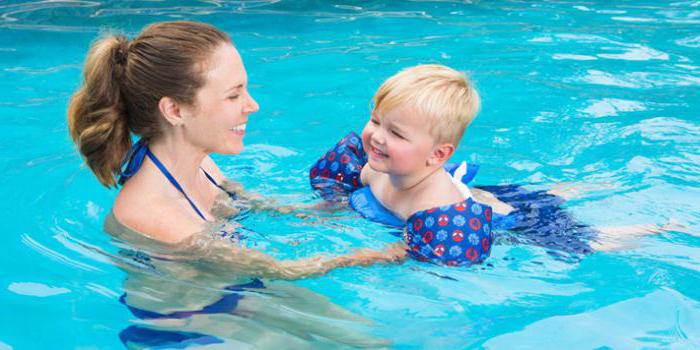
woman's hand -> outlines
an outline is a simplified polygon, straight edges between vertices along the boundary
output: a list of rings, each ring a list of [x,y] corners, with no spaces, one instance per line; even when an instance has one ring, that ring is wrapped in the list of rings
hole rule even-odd
[[[323,275],[336,268],[340,267],[363,266],[368,266],[379,263],[399,263],[406,259],[407,247],[403,241],[390,244],[383,250],[368,249],[368,248],[357,250],[351,253],[332,257],[319,256],[298,260],[289,260],[279,261],[279,270],[286,279],[295,279],[318,275]]]
[[[377,263],[400,263],[405,259],[407,246],[401,241],[387,245],[384,250],[377,250],[365,248],[357,250],[352,253],[338,256],[331,259],[326,264],[329,270],[338,267],[361,266],[368,266]]]

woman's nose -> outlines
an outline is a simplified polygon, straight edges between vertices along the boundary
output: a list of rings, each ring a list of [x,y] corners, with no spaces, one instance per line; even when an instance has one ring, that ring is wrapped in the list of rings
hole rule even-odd
[[[254,113],[258,111],[259,110],[259,106],[258,104],[253,97],[249,95],[249,98],[245,106],[244,112],[249,113]]]

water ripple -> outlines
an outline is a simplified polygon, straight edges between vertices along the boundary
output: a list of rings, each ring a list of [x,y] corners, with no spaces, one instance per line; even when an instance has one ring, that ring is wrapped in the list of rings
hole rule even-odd
[[[21,67],[13,67],[2,69],[8,72],[25,74],[32,75],[39,75],[50,74],[58,72],[65,70],[72,69],[81,70],[83,65],[73,64],[64,64],[55,66],[43,68]]]
[[[597,57],[587,55],[567,54],[555,54],[551,57],[556,60],[573,60],[582,61],[597,60]]]
[[[647,72],[611,73],[598,70],[587,70],[585,75],[580,77],[565,79],[565,81],[576,82],[582,82],[597,85],[617,86],[618,87],[644,89],[665,86],[674,86],[683,87],[700,85],[700,77],[691,76],[686,74],[663,73]]]
[[[92,7],[99,6],[101,2],[89,1],[79,1],[44,1],[28,2],[19,4],[5,5],[0,5],[0,19],[10,22],[18,21],[18,19],[12,16],[19,14],[34,12],[46,9],[61,8],[69,8]]]
[[[692,48],[700,48],[700,36],[696,36],[692,37],[689,37],[677,40],[674,42],[679,45]]]
[[[670,141],[676,143],[685,143],[693,146],[697,149],[700,149],[700,145],[697,140],[700,140],[700,126],[680,119],[661,117],[642,120],[643,121],[625,128],[622,135],[628,135],[632,133],[638,133],[644,138],[655,141]]]
[[[594,101],[587,107],[580,112],[582,112],[597,117],[619,116],[619,113],[630,112],[643,111],[647,109],[644,103],[637,101],[609,98],[605,98],[600,100]]]
[[[556,315],[533,322],[524,329],[492,338],[484,344],[488,348],[511,348],[515,347],[585,349],[604,347],[619,348],[644,348],[649,346],[697,348],[700,344],[696,316],[700,310],[700,304],[673,290],[662,288],[643,297],[618,302],[593,310],[571,315],[560,316]],[[587,332],[580,332],[581,327],[586,328]],[[571,335],[566,337],[557,336],[561,334]],[[682,320],[679,325],[679,313]]]
[[[50,286],[42,283],[32,282],[13,282],[8,286],[8,290],[14,293],[21,295],[39,297],[45,297],[58,295],[70,293],[71,292],[68,288],[56,287]]]
[[[662,52],[640,45],[636,45],[633,47],[622,50],[625,52],[618,54],[598,54],[597,56],[602,58],[617,59],[631,61],[663,60],[668,60],[670,56],[666,53]]]
[[[46,257],[59,262],[82,270],[89,271],[100,271],[100,269],[84,263],[75,260],[67,256],[45,246],[37,241],[27,234],[23,234],[21,237],[21,242],[30,248],[35,251]]]

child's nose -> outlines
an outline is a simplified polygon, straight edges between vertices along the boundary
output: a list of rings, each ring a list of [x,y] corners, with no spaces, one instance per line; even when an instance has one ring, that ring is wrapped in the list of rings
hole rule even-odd
[[[372,141],[378,144],[384,144],[385,142],[385,136],[382,130],[380,129],[378,129],[374,131],[372,135]]]

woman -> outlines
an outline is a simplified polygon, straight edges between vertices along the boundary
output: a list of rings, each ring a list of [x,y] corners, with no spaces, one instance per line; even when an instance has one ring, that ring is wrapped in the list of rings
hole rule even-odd
[[[204,229],[207,223],[214,219],[213,208],[221,195],[235,198],[236,194],[223,186],[224,176],[210,157],[210,153],[236,154],[242,151],[248,117],[258,111],[258,105],[247,90],[247,76],[241,57],[226,34],[209,25],[184,21],[152,24],[131,42],[121,36],[107,37],[95,43],[88,55],[84,70],[84,83],[72,98],[68,113],[69,131],[89,167],[104,186],[111,187],[123,184],[107,222],[107,228],[121,227],[162,243],[182,244]],[[377,261],[392,261],[402,254],[397,248],[386,253],[364,251],[358,254],[329,258],[318,257],[295,262],[280,262],[264,253],[231,245],[230,250],[250,271],[262,276],[292,278],[323,273],[337,266],[364,265]],[[142,137],[132,150],[131,133]],[[125,172],[120,172],[126,156],[129,163]]]
[[[270,324],[286,323],[285,332],[301,325],[324,337],[348,344],[372,343],[373,339],[324,324],[309,326],[314,318],[299,317],[299,312],[285,316],[279,309],[293,310],[295,303],[309,305],[308,293],[284,286],[284,308],[272,308],[269,300],[263,302],[245,293],[264,288],[267,296],[276,292],[258,280],[250,281],[250,277],[293,279],[322,274],[336,267],[359,265],[399,260],[405,255],[399,244],[383,252],[366,250],[334,257],[319,256],[295,261],[280,261],[262,252],[231,243],[241,239],[235,229],[211,229],[221,222],[219,207],[243,194],[239,191],[234,191],[210,157],[210,153],[236,154],[242,151],[248,117],[258,111],[258,106],[247,90],[247,76],[241,57],[226,34],[211,26],[200,23],[179,21],[158,23],[148,27],[132,41],[122,36],[108,36],[95,43],[88,54],[84,69],[84,82],[70,102],[68,120],[70,134],[89,167],[103,185],[110,187],[122,186],[111,212],[104,222],[106,230],[128,245],[120,265],[129,273],[124,288],[126,293],[121,299],[138,318],[173,325],[172,320],[193,319],[186,324],[201,324],[193,320],[217,313],[229,317],[256,312]],[[122,340],[128,344],[149,339],[180,340],[199,337],[201,333],[164,331],[161,323],[156,330],[132,326],[121,333]],[[325,313],[339,308],[317,296],[312,304]],[[329,312],[346,320],[349,312]],[[140,141],[132,147],[131,134],[139,135]],[[288,342],[290,337],[280,336],[280,343]]]

